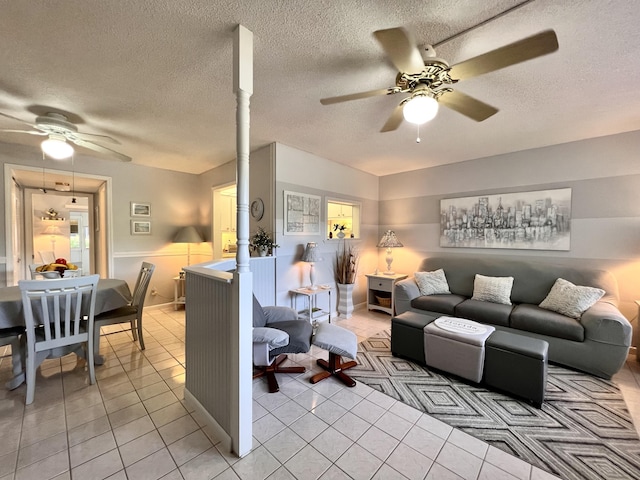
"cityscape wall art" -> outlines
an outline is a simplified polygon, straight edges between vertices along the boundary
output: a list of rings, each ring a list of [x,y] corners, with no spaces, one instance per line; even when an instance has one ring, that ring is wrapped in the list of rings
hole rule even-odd
[[[571,202],[571,188],[486,195],[448,199],[441,199],[440,204],[440,247],[526,249],[569,251],[570,246]]]

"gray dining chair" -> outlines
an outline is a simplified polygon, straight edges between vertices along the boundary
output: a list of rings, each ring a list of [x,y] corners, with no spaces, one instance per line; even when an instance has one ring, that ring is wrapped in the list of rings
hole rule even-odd
[[[18,387],[23,382],[24,378],[25,353],[21,335],[25,333],[24,327],[12,327],[10,328],[0,329],[0,346],[11,345],[12,369],[12,379],[7,382],[5,386],[8,390],[12,390]]]
[[[152,276],[155,269],[155,265],[147,262],[142,262],[138,277],[134,288],[132,301],[129,305],[113,310],[101,313],[95,317],[94,336],[94,342],[96,353],[99,353],[100,331],[102,327],[114,324],[123,323],[129,323],[132,333],[134,341],[139,341],[141,350],[145,350],[142,327],[142,317],[146,293]]]
[[[42,263],[46,264],[55,263],[55,259],[56,259],[54,251],[38,251],[39,255],[41,259]]]
[[[18,282],[21,292],[24,314],[26,334],[26,381],[27,385],[26,404],[30,405],[34,401],[36,370],[45,359],[60,357],[84,347],[85,351],[81,354],[87,361],[90,383],[95,384],[93,337],[95,301],[99,275],[93,275],[75,278],[43,280],[22,280]]]

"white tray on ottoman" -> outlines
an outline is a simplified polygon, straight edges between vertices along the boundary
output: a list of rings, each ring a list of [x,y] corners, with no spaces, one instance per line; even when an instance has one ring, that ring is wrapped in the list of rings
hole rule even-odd
[[[424,327],[425,360],[427,365],[478,383],[482,380],[485,355],[485,341],[496,329],[492,326],[483,324],[460,318],[443,316]]]

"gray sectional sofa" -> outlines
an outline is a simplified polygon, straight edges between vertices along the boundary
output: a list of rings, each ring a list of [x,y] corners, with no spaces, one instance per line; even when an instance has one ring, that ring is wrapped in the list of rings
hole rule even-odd
[[[493,325],[497,329],[545,340],[549,343],[549,361],[608,379],[621,368],[627,357],[632,335],[631,323],[618,311],[618,286],[615,278],[610,272],[527,261],[507,260],[491,256],[477,257],[436,256],[424,259],[417,271],[444,270],[451,293],[422,296],[413,276],[395,284],[395,316],[392,322],[392,353],[423,362],[422,330],[425,325],[443,315],[455,316]],[[557,278],[562,278],[577,285],[601,288],[607,293],[577,319],[538,307],[550,291]],[[472,300],[475,274],[499,277],[515,277],[511,293],[511,305]]]

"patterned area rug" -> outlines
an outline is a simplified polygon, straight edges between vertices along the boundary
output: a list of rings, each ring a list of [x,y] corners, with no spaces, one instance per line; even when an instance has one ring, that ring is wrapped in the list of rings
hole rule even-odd
[[[640,443],[621,393],[614,383],[585,374],[550,365],[543,409],[538,409],[525,402],[442,373],[430,370],[415,363],[390,355],[390,332],[383,332],[360,343],[358,355],[359,365],[349,370],[350,376],[368,385],[527,462],[564,479],[640,479]]]

